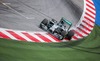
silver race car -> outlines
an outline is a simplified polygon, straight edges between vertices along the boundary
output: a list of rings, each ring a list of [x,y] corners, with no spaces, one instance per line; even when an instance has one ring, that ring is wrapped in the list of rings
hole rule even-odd
[[[57,21],[53,19],[50,21],[46,19],[45,19],[41,22],[39,27],[44,30],[55,36],[57,38],[61,40],[63,40],[65,38],[69,39],[70,41],[73,35],[74,35],[74,31],[72,30],[68,30],[71,28],[72,24],[72,23],[64,18],[60,18],[62,19],[58,22]]]

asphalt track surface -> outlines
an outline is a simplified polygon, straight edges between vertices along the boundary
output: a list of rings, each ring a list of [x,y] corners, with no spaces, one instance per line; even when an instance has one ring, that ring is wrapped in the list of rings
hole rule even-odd
[[[62,18],[60,17],[65,17],[66,19],[71,21],[73,24],[73,26],[76,25],[80,18],[82,14],[83,10],[84,4],[83,0],[0,0],[0,26],[1,28],[14,29],[19,30],[34,31],[43,31],[38,27],[41,21],[45,18],[49,19],[50,21],[52,18],[57,20],[58,21]]]

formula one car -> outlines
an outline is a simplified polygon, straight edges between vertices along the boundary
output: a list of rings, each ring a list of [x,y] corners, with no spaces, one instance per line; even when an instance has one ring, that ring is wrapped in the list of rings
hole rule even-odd
[[[74,35],[74,31],[68,29],[70,29],[72,25],[72,23],[64,18],[60,18],[62,19],[58,22],[54,19],[53,19],[50,21],[46,19],[45,19],[41,22],[39,27],[44,30],[55,36],[57,38],[61,40],[63,40],[65,38],[69,39],[70,41],[73,35]]]

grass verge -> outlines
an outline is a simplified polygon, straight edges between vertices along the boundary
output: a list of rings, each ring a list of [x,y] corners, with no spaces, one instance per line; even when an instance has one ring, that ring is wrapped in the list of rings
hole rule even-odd
[[[12,40],[0,39],[0,61],[99,61],[100,59],[100,28],[99,26],[95,26],[95,27],[91,34],[87,37],[83,39],[76,42],[62,43],[35,43],[27,42],[29,43],[25,42],[19,42],[15,40]]]

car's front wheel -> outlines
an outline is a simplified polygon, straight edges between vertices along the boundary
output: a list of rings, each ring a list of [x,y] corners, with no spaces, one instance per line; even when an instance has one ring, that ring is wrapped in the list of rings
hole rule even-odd
[[[40,23],[40,28],[45,29],[43,30],[47,30],[48,29],[47,24],[48,26],[48,21],[49,20],[45,19]]]

